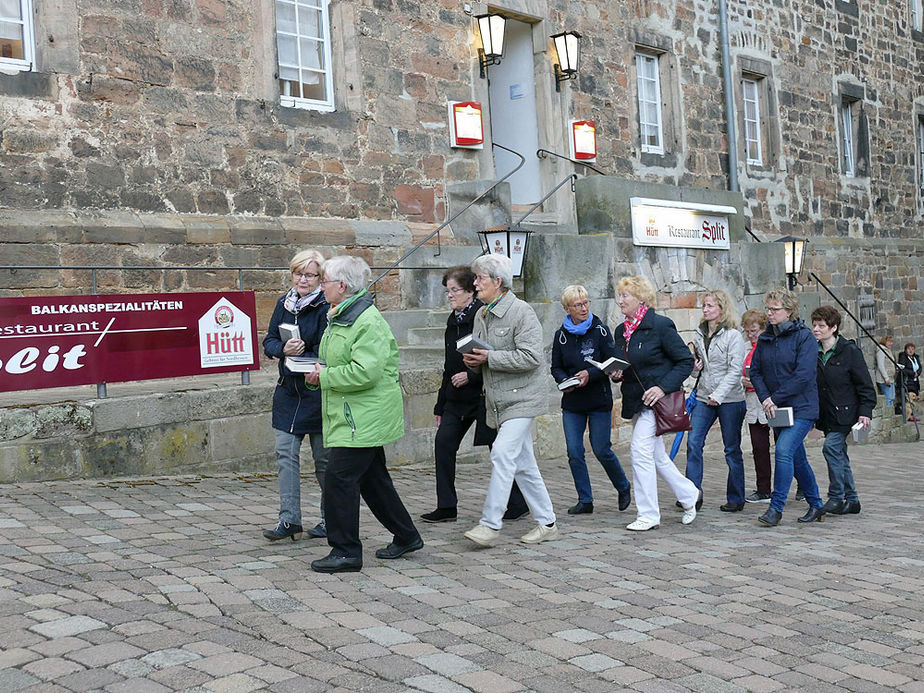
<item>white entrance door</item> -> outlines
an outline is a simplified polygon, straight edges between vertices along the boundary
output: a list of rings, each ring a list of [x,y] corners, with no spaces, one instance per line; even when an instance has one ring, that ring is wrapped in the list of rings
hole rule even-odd
[[[504,55],[500,64],[488,67],[491,133],[494,142],[521,153],[526,159],[524,166],[508,180],[511,187],[511,203],[519,205],[536,203],[542,198],[539,164],[536,152],[539,147],[531,25],[520,21],[507,19]],[[502,176],[514,168],[520,159],[505,151],[494,148],[494,158],[497,176]]]

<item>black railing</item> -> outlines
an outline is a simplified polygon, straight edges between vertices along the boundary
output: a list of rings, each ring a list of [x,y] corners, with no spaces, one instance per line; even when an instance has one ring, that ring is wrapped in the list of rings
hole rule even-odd
[[[573,193],[575,189],[574,182],[578,178],[577,174],[572,173],[561,181],[539,201],[532,206],[522,217],[513,224],[513,227],[517,227],[531,214],[537,209],[566,183],[571,181],[571,190]]]
[[[476,203],[492,192],[499,185],[519,170],[525,163],[525,158],[520,153],[496,143],[491,145],[511,153],[520,158],[518,165],[474,198],[461,209],[440,225],[408,251],[400,258],[372,280],[368,288],[375,299],[377,295],[377,284],[391,272],[397,269],[408,258],[416,252],[436,235],[437,241],[437,251],[433,256],[438,256],[441,250],[439,232],[458,218]]]
[[[595,172],[602,175],[607,175],[605,172],[589,163],[581,161],[577,161],[558,153],[544,148],[541,148],[537,150],[536,154],[538,158],[542,159],[549,155],[559,158],[575,165],[582,166]]]

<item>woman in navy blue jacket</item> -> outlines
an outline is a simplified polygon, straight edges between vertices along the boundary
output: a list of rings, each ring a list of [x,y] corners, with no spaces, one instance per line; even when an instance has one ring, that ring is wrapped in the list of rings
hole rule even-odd
[[[276,528],[264,530],[263,535],[272,542],[284,538],[298,539],[303,531],[300,502],[300,448],[305,435],[309,436],[317,481],[322,492],[321,521],[307,533],[314,538],[326,538],[326,527],[323,514],[323,493],[327,454],[322,441],[321,406],[320,389],[306,386],[304,373],[294,373],[285,366],[285,356],[317,356],[320,341],[327,324],[328,304],[320,287],[320,269],[325,259],[317,250],[304,250],[295,255],[290,262],[292,288],[278,300],[263,343],[265,355],[279,360],[279,376],[273,397],[272,416],[280,490],[279,520]],[[281,323],[297,325],[300,338],[284,341],[279,329]]]
[[[630,362],[631,366],[625,372],[617,371],[610,377],[615,381],[622,380],[622,418],[633,420],[631,451],[637,518],[626,529],[633,531],[646,531],[659,527],[660,517],[656,482],[659,476],[668,484],[684,511],[682,524],[689,524],[696,518],[696,504],[701,495],[695,484],[680,473],[665,450],[663,436],[657,436],[653,405],[668,393],[681,390],[694,365],[693,356],[669,318],[656,314],[653,308],[656,298],[652,284],[643,276],[623,278],[617,285],[618,302],[626,321],[614,329],[616,355]]]
[[[776,441],[775,449],[774,484],[770,506],[758,519],[764,526],[774,526],[779,524],[792,481],[795,477],[810,507],[800,522],[822,521],[824,514],[823,506],[814,474],[808,462],[803,441],[818,417],[819,405],[816,377],[818,345],[812,333],[798,317],[798,299],[793,292],[781,288],[768,291],[764,298],[768,319],[767,329],[760,336],[751,362],[750,379],[768,419],[773,419],[779,407],[791,407],[793,411],[793,425],[788,427],[774,426]]]
[[[570,466],[579,502],[568,510],[568,514],[592,513],[594,509],[592,489],[585,459],[584,432],[589,427],[590,441],[593,452],[603,467],[618,493],[618,506],[620,511],[625,510],[631,502],[630,484],[611,446],[612,409],[613,405],[610,381],[602,371],[586,362],[588,358],[601,362],[614,355],[615,345],[609,328],[596,316],[591,313],[587,291],[582,285],[572,285],[565,288],[561,297],[561,303],[567,313],[562,326],[556,331],[552,345],[551,372],[556,382],[561,383],[571,378],[577,378],[580,382],[562,391],[562,420]]]

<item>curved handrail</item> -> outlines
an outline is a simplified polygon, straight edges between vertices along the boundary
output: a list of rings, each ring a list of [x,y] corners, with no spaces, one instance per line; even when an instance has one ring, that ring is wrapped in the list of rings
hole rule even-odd
[[[491,145],[518,156],[520,161],[517,166],[495,182],[483,192],[474,198],[460,210],[440,225],[379,275],[367,286],[367,290],[371,290],[374,286],[409,257],[447,226],[460,216],[476,203],[493,191],[498,185],[506,180],[515,173],[525,164],[526,160],[522,154],[497,143]]]
[[[546,157],[544,155],[551,155],[573,164],[583,166],[594,171],[599,174],[603,175],[607,175],[605,172],[588,163],[577,161],[553,151],[543,148],[539,148],[536,153],[537,157],[541,159]]]
[[[574,190],[574,182],[579,176],[575,173],[571,173],[561,181],[548,193],[538,202],[533,205],[520,219],[513,224],[513,227],[519,226],[525,219],[537,209],[562,186],[570,180],[572,183],[572,193]]]

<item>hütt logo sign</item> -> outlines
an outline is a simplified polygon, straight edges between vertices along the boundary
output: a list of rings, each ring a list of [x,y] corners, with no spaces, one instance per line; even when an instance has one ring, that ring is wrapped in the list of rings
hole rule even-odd
[[[700,248],[728,250],[730,246],[729,225],[729,216],[738,212],[732,207],[641,198],[631,198],[633,241],[635,245]]]
[[[0,299],[0,391],[8,391],[176,377],[208,373],[259,369],[256,347],[255,299],[252,292],[203,292],[191,293],[34,297]]]

